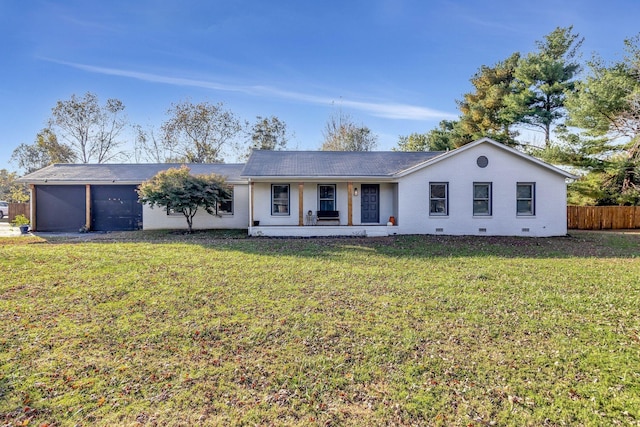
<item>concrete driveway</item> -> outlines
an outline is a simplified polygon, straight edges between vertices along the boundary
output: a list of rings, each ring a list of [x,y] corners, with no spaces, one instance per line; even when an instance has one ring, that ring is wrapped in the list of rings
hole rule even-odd
[[[20,231],[18,227],[11,227],[11,225],[10,225],[7,217],[6,217],[0,220],[0,237],[6,237],[17,236],[21,235]]]

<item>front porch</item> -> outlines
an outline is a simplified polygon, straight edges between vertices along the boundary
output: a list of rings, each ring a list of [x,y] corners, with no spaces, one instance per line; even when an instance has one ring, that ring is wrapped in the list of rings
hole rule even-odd
[[[398,186],[396,182],[372,181],[345,181],[336,179],[328,182],[324,180],[302,181],[294,182],[286,180],[277,181],[267,180],[260,182],[250,181],[249,202],[249,236],[282,236],[305,237],[338,236],[386,236],[398,233],[399,216],[398,207]]]
[[[398,227],[391,225],[356,225],[350,226],[330,225],[318,226],[314,225],[306,226],[290,226],[267,225],[263,226],[253,226],[249,227],[248,232],[249,236],[260,237],[337,237],[383,237],[398,234]]]

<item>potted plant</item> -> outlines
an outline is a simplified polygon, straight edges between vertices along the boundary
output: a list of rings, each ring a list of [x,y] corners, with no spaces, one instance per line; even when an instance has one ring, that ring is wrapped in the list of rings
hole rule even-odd
[[[25,216],[21,214],[17,215],[16,216],[12,222],[12,225],[15,226],[19,227],[22,234],[26,234],[28,231],[30,220]]]

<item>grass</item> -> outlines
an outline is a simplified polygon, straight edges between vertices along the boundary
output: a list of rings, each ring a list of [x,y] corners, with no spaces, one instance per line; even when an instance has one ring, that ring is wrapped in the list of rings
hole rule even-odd
[[[24,237],[0,239],[0,425],[362,425],[640,425],[640,234],[580,233],[572,237],[543,239],[402,236],[376,239],[248,239],[237,233],[206,232],[187,235],[165,232],[108,233],[88,241],[65,238]]]

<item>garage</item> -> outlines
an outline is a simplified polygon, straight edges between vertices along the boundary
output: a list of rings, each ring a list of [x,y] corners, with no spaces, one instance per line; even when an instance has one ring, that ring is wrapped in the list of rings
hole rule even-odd
[[[33,231],[54,232],[77,232],[81,230],[101,232],[138,230],[143,228],[143,223],[150,224],[151,228],[178,228],[187,226],[180,216],[167,215],[165,209],[153,209],[138,202],[137,187],[157,174],[170,168],[180,168],[182,164],[166,164],[57,164],[51,165],[22,177],[17,181],[29,185],[31,194],[32,226]],[[243,164],[188,164],[194,174],[216,174],[227,177],[230,183],[236,185],[244,185],[242,194],[248,194],[247,182],[239,178]],[[212,222],[211,216],[202,211],[203,223],[206,227],[229,228],[245,228],[248,215],[241,210],[249,205],[242,203],[237,205],[237,210],[223,215]]]
[[[135,190],[137,187],[133,185],[96,185],[91,187],[91,230],[96,231],[117,231],[136,230],[142,228],[142,206],[138,201],[138,196]]]
[[[85,225],[86,212],[85,201],[85,185],[45,185],[43,186],[36,186],[36,209],[37,227],[38,231],[59,232],[77,231]]]

